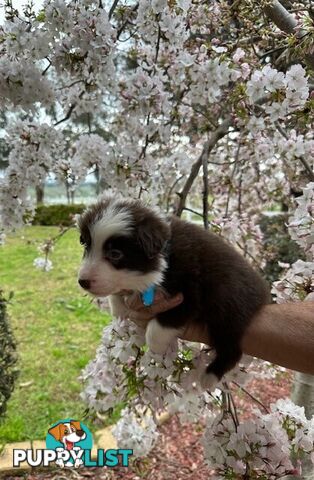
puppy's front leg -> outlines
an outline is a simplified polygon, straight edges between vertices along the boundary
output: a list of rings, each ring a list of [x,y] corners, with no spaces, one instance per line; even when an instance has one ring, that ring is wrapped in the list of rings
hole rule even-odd
[[[123,298],[121,295],[115,294],[108,297],[111,314],[116,318],[120,318],[124,319],[128,318],[128,314],[129,312],[127,308],[124,303]]]
[[[146,342],[148,346],[153,353],[160,354],[162,355],[166,353],[168,347],[173,340],[178,337],[181,332],[182,334],[182,328],[178,329],[169,327],[162,326],[157,319],[153,319],[149,321],[146,331]]]

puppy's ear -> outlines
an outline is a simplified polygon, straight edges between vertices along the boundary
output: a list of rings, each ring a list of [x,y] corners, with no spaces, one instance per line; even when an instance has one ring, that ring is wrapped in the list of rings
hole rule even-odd
[[[54,440],[60,441],[62,437],[62,432],[61,425],[63,424],[59,424],[49,429],[48,432],[50,434],[56,439]]]
[[[154,218],[150,217],[150,218],[145,219],[137,225],[136,230],[136,234],[137,242],[141,245],[145,252],[145,253],[150,260],[155,257],[160,253],[166,242],[170,237],[170,228],[167,223],[158,218]]]
[[[81,426],[79,421],[75,421],[73,420],[70,422],[72,426],[75,426],[73,427],[77,430],[81,430]]]

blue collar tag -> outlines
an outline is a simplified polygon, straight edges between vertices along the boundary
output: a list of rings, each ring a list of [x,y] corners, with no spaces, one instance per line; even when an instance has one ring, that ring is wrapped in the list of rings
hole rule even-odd
[[[153,303],[155,295],[155,290],[156,290],[154,285],[153,285],[150,287],[142,293],[141,298],[142,296],[142,301],[145,306],[151,306]]]

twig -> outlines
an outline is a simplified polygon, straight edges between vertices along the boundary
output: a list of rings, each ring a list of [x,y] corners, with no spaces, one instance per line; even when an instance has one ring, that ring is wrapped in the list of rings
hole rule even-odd
[[[120,1],[118,0],[114,0],[114,1],[109,11],[108,17],[109,19],[110,20],[118,3]]]
[[[159,23],[158,24],[158,34],[156,47],[155,60],[155,64],[157,64],[158,56],[160,47],[161,33],[161,29]]]
[[[51,66],[52,64],[49,58],[47,56],[46,59],[48,61],[48,65],[47,66],[43,71],[41,74],[43,75],[41,76],[44,76]]]
[[[267,407],[259,400],[255,397],[243,387],[238,384],[237,382],[233,381],[234,385],[235,385],[242,391],[247,395],[254,401],[264,409],[266,413],[269,413],[269,411]]]
[[[238,212],[240,216],[242,212],[242,172],[241,170],[239,182],[238,199]]]
[[[253,255],[247,250],[246,245],[246,243],[244,249],[243,246],[238,242],[235,243],[239,249],[243,251],[243,254],[245,257],[248,256],[252,262],[253,266],[254,264],[256,268],[257,269],[263,274],[264,272],[259,262],[257,262]]]
[[[201,154],[197,160],[192,166],[190,174],[181,192],[178,193],[179,197],[178,208],[177,206],[176,215],[180,217],[182,213],[185,206],[186,199],[203,163],[203,157],[205,154],[207,159],[209,153],[214,147],[219,140],[227,134],[232,123],[231,117],[229,117],[213,132],[211,136],[206,142],[204,146]]]
[[[232,171],[229,181],[230,181],[228,192],[227,200],[226,204],[225,215],[223,216],[228,217],[229,205],[231,195],[232,187],[232,182],[238,166],[238,162],[241,145],[241,139],[240,137],[239,141],[235,157],[234,165]]]
[[[277,53],[279,51],[283,51],[287,49],[287,47],[285,46],[279,46],[277,47],[267,51],[259,57],[261,58],[259,59],[262,59],[274,53]]]
[[[205,154],[202,156],[203,178],[203,217],[204,227],[207,231],[209,226],[208,219],[209,206],[208,201],[209,190],[208,183],[208,164],[207,164],[209,153],[208,151],[203,153]]]
[[[239,426],[240,422],[239,421],[237,410],[237,408],[234,400],[233,395],[230,391],[228,394],[230,401],[230,405],[232,408],[234,415],[237,426]]]
[[[314,181],[314,174],[313,170],[304,157],[305,156],[301,156],[297,158],[299,158],[305,169],[308,174],[310,180],[313,181]],[[289,139],[289,137],[281,126],[277,121],[275,124],[275,125],[277,129],[283,137],[287,140]]]
[[[129,22],[129,18],[128,17],[119,29],[118,28],[117,35],[117,40],[119,40],[122,33]],[[139,5],[138,2],[131,10],[132,13],[136,11],[138,9]]]
[[[241,2],[243,0],[235,0],[230,7],[231,11],[236,10]]]
[[[57,90],[62,90],[66,88],[70,88],[75,85],[81,83],[85,82],[84,81],[83,79],[79,79],[74,81],[68,85],[64,85],[64,86],[58,88]]]
[[[180,175],[175,181],[171,187],[168,193],[167,200],[167,206],[166,210],[168,213],[169,209],[170,203],[172,193],[175,187],[184,177],[184,175]]]
[[[56,126],[66,121],[70,118],[73,111],[76,106],[76,104],[73,104],[69,109],[64,118],[58,121],[53,125]]]
[[[267,16],[272,20],[279,29],[288,34],[295,34],[296,38],[300,39],[308,33],[301,29],[299,32],[296,32],[296,28],[298,25],[298,23],[294,16],[277,0],[273,0],[271,4],[264,7],[264,11]],[[314,70],[314,57],[313,53],[305,54],[305,59],[309,66]]]
[[[203,213],[198,212],[190,208],[186,207],[184,207],[184,211],[188,211],[203,218]]]

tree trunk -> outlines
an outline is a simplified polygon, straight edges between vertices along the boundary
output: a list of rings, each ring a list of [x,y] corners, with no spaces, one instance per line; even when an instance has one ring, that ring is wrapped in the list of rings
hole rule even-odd
[[[306,416],[309,420],[314,414],[314,376],[297,372],[295,375],[293,388],[292,399],[294,402],[296,404],[304,407]]]
[[[292,399],[295,404],[299,406],[303,406],[305,410],[305,414],[308,419],[312,418],[314,414],[314,376],[312,375],[296,372],[295,374],[292,395]],[[304,466],[302,478],[309,480],[314,480],[314,467],[310,459],[309,461],[303,463]],[[314,301],[314,291],[307,296],[306,301]]]
[[[39,205],[44,203],[44,183],[42,182],[41,184],[36,186],[36,204]]]
[[[96,195],[98,196],[100,192],[100,174],[98,165],[96,165],[95,170],[95,177],[96,181],[95,190]]]
[[[297,372],[296,372],[293,386],[292,399],[295,404],[299,406],[304,406],[306,416],[309,420],[314,414],[314,376]],[[314,480],[314,468],[312,463],[310,459],[303,463],[303,471],[302,478],[308,480]]]

